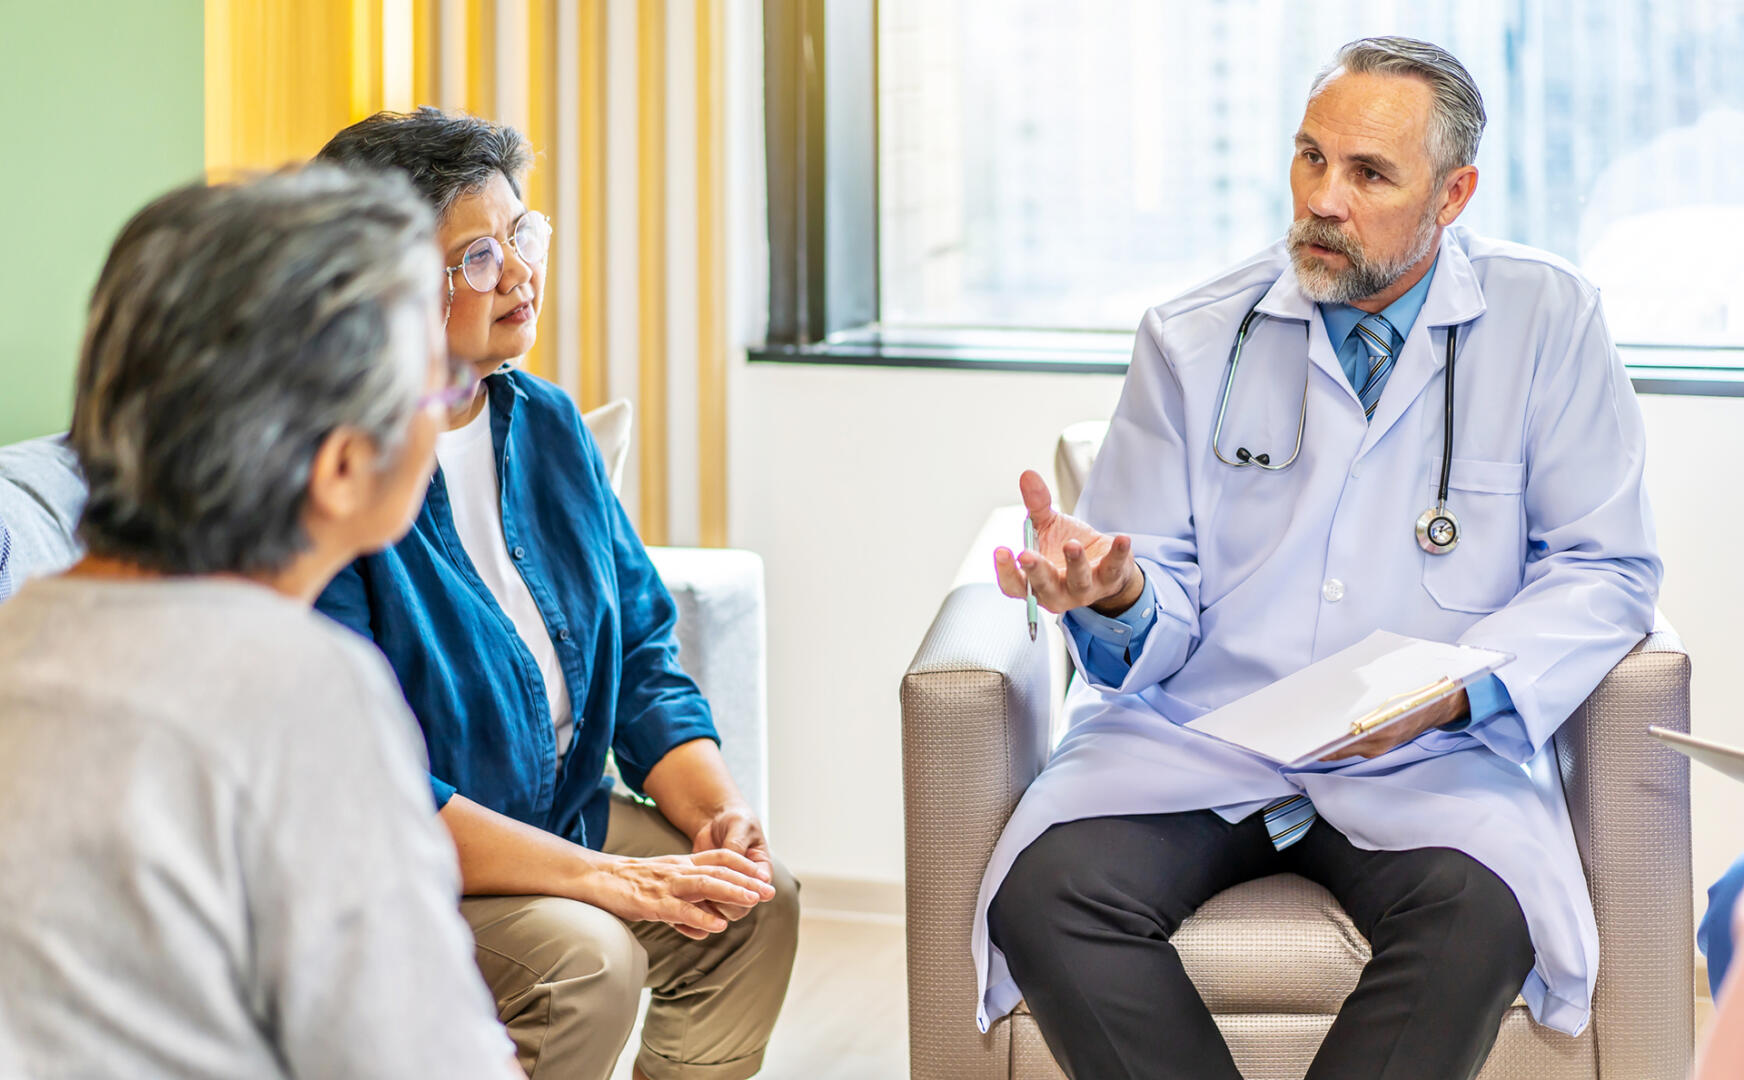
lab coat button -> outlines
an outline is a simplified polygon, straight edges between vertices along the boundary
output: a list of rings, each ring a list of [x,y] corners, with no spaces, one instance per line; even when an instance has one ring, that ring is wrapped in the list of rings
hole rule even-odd
[[[1345,596],[1345,586],[1343,582],[1337,579],[1328,579],[1323,586],[1323,597],[1327,603],[1339,603]]]

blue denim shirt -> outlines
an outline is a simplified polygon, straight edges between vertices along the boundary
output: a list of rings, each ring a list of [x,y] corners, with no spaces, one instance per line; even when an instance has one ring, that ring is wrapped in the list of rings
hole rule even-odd
[[[547,625],[568,685],[575,721],[575,741],[559,764],[548,696],[533,656],[474,568],[457,535],[444,477],[438,470],[417,520],[403,541],[381,553],[359,559],[339,575],[317,601],[317,609],[376,642],[391,663],[425,734],[437,807],[456,793],[529,824],[597,849],[605,842],[609,784],[603,772],[609,749],[630,788],[641,791],[648,771],[674,746],[699,738],[718,739],[708,704],[678,661],[675,606],[609,483],[605,463],[571,400],[555,386],[522,372],[507,371],[486,379],[505,542]]]

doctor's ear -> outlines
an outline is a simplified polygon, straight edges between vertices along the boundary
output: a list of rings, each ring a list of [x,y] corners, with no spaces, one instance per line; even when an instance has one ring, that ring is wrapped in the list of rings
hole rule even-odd
[[[1459,217],[1475,193],[1478,180],[1478,172],[1475,166],[1467,165],[1454,170],[1440,185],[1440,206],[1436,216],[1437,224],[1442,227],[1450,225]]]

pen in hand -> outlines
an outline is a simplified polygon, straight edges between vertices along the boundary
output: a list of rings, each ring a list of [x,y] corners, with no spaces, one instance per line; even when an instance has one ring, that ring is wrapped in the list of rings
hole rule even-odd
[[[1026,581],[1026,603],[1029,637],[1032,642],[1036,640],[1038,627],[1038,607],[1033,586]],[[1024,551],[1034,551],[1036,540],[1036,534],[1033,521],[1027,514],[1024,519]]]

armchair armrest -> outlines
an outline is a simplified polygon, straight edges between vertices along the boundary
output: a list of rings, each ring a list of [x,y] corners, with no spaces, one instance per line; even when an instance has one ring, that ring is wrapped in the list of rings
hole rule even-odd
[[[974,1027],[976,977],[970,955],[970,931],[981,875],[1013,807],[1047,760],[1051,711],[1046,639],[1030,642],[1020,605],[1002,596],[993,584],[966,584],[949,593],[902,681],[906,891],[911,1064],[914,1080],[1009,1077],[1008,1024],[982,1036]]]
[[[676,603],[680,663],[709,701],[721,739],[723,756],[737,784],[761,820],[768,824],[766,641],[764,570],[760,556],[744,550],[651,547],[648,554]]]
[[[1693,921],[1688,760],[1648,735],[1649,724],[1688,731],[1690,659],[1673,631],[1663,622],[1621,661],[1557,733],[1555,741],[1567,801],[1595,909],[1601,945],[1592,1019],[1602,1077],[1679,1079],[1687,1075],[1691,1063],[1693,1032]]]

